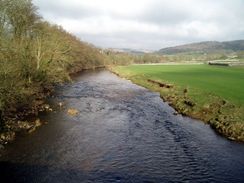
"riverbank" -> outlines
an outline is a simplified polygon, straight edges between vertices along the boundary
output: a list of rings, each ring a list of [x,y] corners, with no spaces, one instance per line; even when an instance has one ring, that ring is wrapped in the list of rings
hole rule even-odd
[[[35,130],[42,122],[36,117],[39,111],[52,111],[49,105],[45,103],[45,98],[51,94],[55,85],[61,84],[70,80],[70,74],[86,69],[94,69],[106,65],[110,62],[100,49],[88,43],[82,41],[62,28],[61,26],[50,23],[43,19],[40,15],[37,8],[31,0],[20,1],[16,0],[12,1],[0,1],[0,9],[0,28],[0,92],[0,144],[5,144],[11,142],[20,131],[26,131],[29,133]],[[17,15],[11,12],[19,12]],[[19,20],[17,21],[8,21],[10,20]]]
[[[159,70],[152,75],[153,71],[147,72],[145,71],[146,67],[152,67],[154,66],[139,66],[144,68],[138,68],[138,66],[130,66],[132,67],[111,67],[110,70],[114,73],[121,77],[128,79],[137,84],[147,88],[153,91],[159,92],[162,99],[170,104],[178,113],[189,116],[193,118],[201,120],[208,124],[218,133],[226,137],[231,140],[239,141],[244,142],[244,117],[243,115],[244,107],[235,103],[218,96],[213,93],[202,91],[193,87],[189,84],[183,86],[173,82],[164,81],[160,75],[163,71]],[[177,72],[171,74],[177,75]],[[192,83],[190,80],[187,82]],[[191,76],[196,78],[197,76]]]
[[[4,124],[0,132],[0,151],[6,145],[11,142],[15,140],[16,136],[19,134],[28,134],[33,132],[38,129],[41,125],[48,123],[45,121],[41,121],[38,117],[39,112],[53,112],[53,110],[46,100],[49,96],[50,97],[55,90],[55,86],[64,84],[62,83],[72,82],[72,77],[77,75],[84,71],[104,68],[104,66],[97,66],[99,67],[94,67],[83,69],[79,67],[73,67],[69,72],[69,78],[64,80],[61,82],[54,82],[44,86],[36,85],[32,85],[28,90],[33,92],[28,93],[28,96],[23,96],[23,98],[28,98],[29,100],[27,104],[24,103],[26,102],[21,100],[17,103],[13,104],[5,114],[2,119]],[[63,104],[57,104],[57,107],[59,107]]]
[[[34,85],[25,88],[26,94],[22,95],[18,102],[12,102],[8,109],[7,108],[2,116],[2,125],[0,133],[0,145],[5,145],[15,140],[17,134],[30,133],[34,132],[37,128],[43,124],[38,117],[39,112],[46,111],[50,111],[52,110],[46,102],[46,98],[54,91],[54,87],[55,83],[44,86],[43,88],[39,85]]]

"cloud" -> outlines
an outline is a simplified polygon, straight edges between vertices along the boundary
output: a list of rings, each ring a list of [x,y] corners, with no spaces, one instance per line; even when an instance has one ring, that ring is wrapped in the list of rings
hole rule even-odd
[[[172,0],[98,0],[52,0],[34,0],[34,2],[39,8],[40,13],[45,19],[63,26],[67,30],[73,33],[85,41],[90,42],[98,46],[105,47],[120,47],[146,49],[159,49],[163,47],[192,42],[211,40],[217,40],[221,41],[235,39],[244,39],[244,10],[244,1],[240,0],[236,0],[232,1],[228,0]]]

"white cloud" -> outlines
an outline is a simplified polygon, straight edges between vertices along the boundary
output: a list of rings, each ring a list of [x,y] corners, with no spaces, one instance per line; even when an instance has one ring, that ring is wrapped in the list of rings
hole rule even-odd
[[[148,24],[135,21],[125,20],[122,19],[116,20],[108,16],[102,16],[95,19],[94,18],[74,19],[76,20],[68,19],[60,19],[59,24],[67,28],[68,31],[75,33],[82,33],[89,34],[87,33],[94,34],[106,34],[110,33],[111,34],[121,32],[121,33],[126,32],[136,32],[134,31],[143,32],[153,33],[157,31],[158,31],[158,26],[153,24]]]
[[[63,26],[67,30],[75,34],[84,40],[103,47],[126,47],[154,49],[158,49],[167,46],[199,41],[211,40],[244,39],[244,25],[243,21],[244,17],[244,1],[240,0],[187,0],[88,0],[51,0],[34,0],[35,4],[40,7],[40,13],[45,19]]]

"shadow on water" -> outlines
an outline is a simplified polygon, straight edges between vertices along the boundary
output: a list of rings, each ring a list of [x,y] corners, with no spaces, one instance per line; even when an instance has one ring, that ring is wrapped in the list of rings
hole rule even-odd
[[[2,162],[0,165],[0,170],[2,175],[0,180],[6,180],[3,182],[10,183],[16,183],[35,182],[56,183],[54,182],[61,183],[65,183],[70,182],[68,183],[79,182],[136,182],[140,183],[163,182],[170,182],[170,180],[165,178],[158,178],[148,177],[144,175],[134,175],[136,174],[131,175],[123,172],[107,172],[103,171],[97,172],[85,172],[80,170],[70,169],[63,169],[55,167],[36,165],[16,164],[12,163]]]
[[[174,110],[161,100],[159,94],[151,92],[126,80],[121,79],[107,71],[101,71],[85,72],[74,78],[74,82],[58,87],[55,94],[49,101],[54,111],[40,116],[41,120],[49,122],[32,134],[20,137],[6,148],[0,158],[0,180],[6,182],[236,182],[244,182],[244,145],[229,141],[219,136],[204,123],[180,115],[174,116]],[[70,107],[78,110],[78,116],[68,116],[67,111]],[[58,105],[59,101],[65,104],[61,109]]]

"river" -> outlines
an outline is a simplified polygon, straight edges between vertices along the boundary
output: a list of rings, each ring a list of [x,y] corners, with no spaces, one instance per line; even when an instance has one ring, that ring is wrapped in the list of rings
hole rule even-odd
[[[148,90],[118,77],[106,70],[85,72],[75,77],[73,83],[57,87],[56,92],[49,100],[54,111],[40,115],[41,120],[48,122],[32,134],[19,136],[16,141],[8,145],[0,159],[0,182],[48,182],[52,183],[93,182],[192,182],[229,182],[233,183],[244,182],[244,144],[227,140],[214,132],[208,125],[193,119],[174,114],[174,110],[161,100],[159,94]],[[71,116],[66,113],[68,108],[73,108],[79,111],[78,116]],[[57,106],[59,102],[65,103],[62,107]]]

